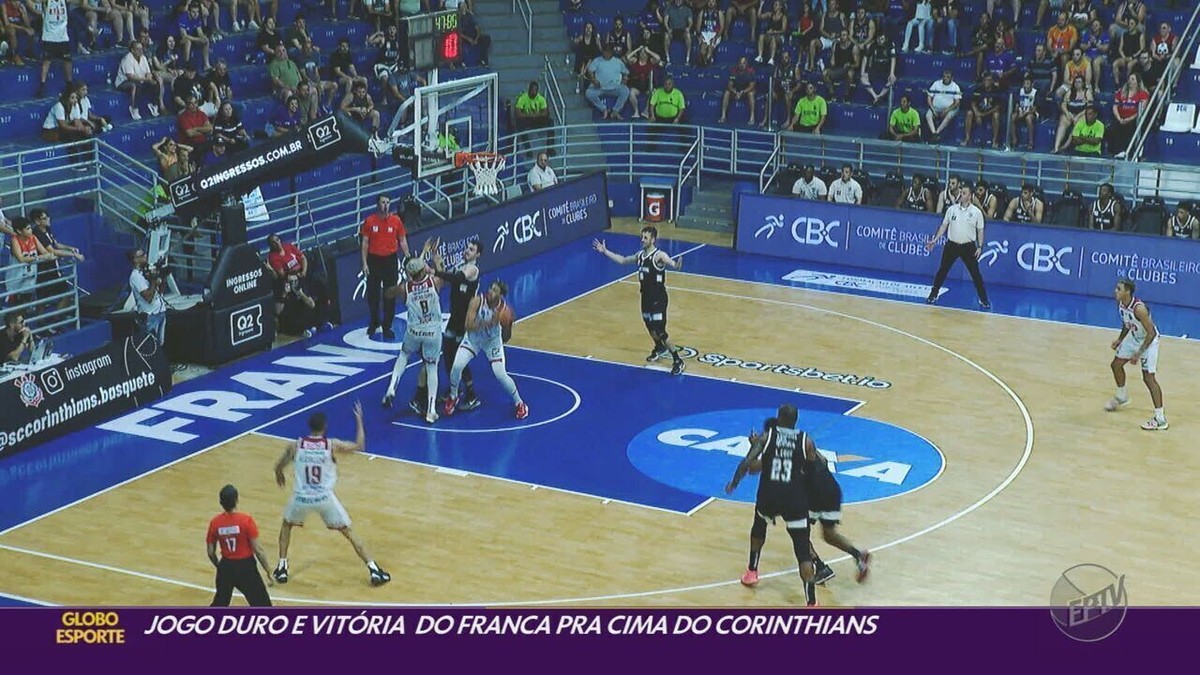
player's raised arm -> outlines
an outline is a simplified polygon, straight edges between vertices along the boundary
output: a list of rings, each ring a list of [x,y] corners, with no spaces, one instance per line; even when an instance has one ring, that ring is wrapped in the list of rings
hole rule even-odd
[[[749,437],[751,442],[751,446],[746,456],[739,464],[733,476],[725,488],[725,493],[730,494],[736,490],[737,486],[749,471],[750,467],[759,460],[766,446],[769,434],[775,433],[772,428],[765,433],[759,434],[752,433]]]
[[[331,439],[331,447],[333,451],[349,453],[361,451],[365,449],[365,438],[364,415],[361,402],[356,401],[354,408],[354,414],[356,421],[356,438],[354,442],[345,441],[337,439]]]
[[[467,330],[472,332],[481,330],[488,327],[478,320],[478,313],[481,303],[481,296],[476,295],[469,301],[465,319],[465,326]]]
[[[283,487],[286,483],[286,478],[284,472],[287,466],[293,462],[295,458],[295,453],[296,449],[295,444],[288,444],[278,460],[274,468],[276,482],[278,486]]]
[[[618,264],[628,264],[636,262],[636,256],[621,256],[608,250],[604,241],[599,239],[593,239],[593,250],[599,252]]]
[[[676,258],[673,258],[663,250],[659,249],[655,256],[657,263],[677,271],[682,269],[682,254]]]

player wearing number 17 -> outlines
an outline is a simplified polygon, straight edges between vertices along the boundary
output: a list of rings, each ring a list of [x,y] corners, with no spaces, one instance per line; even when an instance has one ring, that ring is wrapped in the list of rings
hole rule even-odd
[[[391,581],[391,576],[376,564],[367,551],[365,543],[351,530],[351,519],[334,492],[337,476],[337,454],[352,453],[365,449],[365,434],[362,406],[357,401],[353,409],[356,420],[356,439],[352,442],[329,438],[327,434],[328,423],[325,413],[317,412],[310,416],[308,424],[310,433],[287,446],[275,466],[276,483],[282,488],[287,484],[284,471],[289,464],[294,464],[294,483],[292,496],[284,511],[279,540],[279,562],[272,576],[278,583],[286,583],[289,579],[287,558],[291,532],[293,526],[303,526],[306,517],[312,512],[318,513],[327,527],[338,531],[349,540],[355,551],[368,568],[370,582],[374,587]]]

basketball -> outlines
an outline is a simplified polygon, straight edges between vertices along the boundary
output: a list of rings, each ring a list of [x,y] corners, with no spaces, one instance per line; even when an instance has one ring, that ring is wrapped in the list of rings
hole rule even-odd
[[[505,305],[498,314],[499,324],[506,330],[511,330],[515,318],[511,306]]]

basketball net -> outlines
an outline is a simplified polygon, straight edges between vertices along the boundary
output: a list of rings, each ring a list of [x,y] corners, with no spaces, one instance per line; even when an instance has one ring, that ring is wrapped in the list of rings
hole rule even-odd
[[[475,196],[499,195],[500,189],[498,174],[505,167],[506,161],[504,156],[496,154],[480,153],[469,158],[468,163],[472,170],[475,177]]]

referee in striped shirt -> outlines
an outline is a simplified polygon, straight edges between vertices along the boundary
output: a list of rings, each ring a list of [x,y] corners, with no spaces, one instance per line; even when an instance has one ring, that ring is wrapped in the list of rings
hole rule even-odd
[[[968,271],[975,286],[981,308],[989,311],[991,307],[978,264],[983,247],[984,219],[982,211],[972,203],[972,192],[968,189],[961,189],[955,204],[948,207],[937,233],[926,243],[926,250],[931,251],[944,234],[947,238],[938,269],[926,303],[931,305],[937,301],[940,289],[956,259],[961,259]]]

